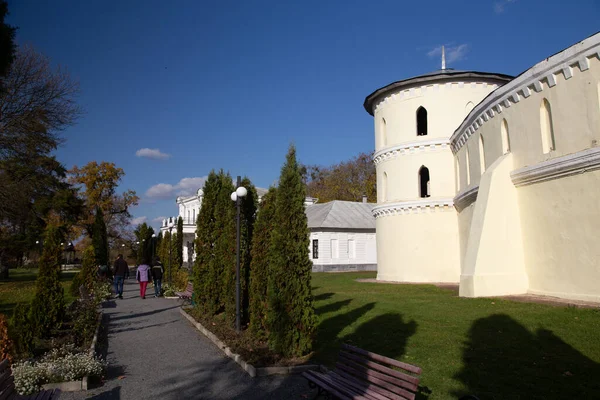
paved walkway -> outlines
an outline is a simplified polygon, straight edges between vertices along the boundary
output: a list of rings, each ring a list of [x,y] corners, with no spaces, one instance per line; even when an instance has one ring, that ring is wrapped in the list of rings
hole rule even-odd
[[[99,399],[145,399],[298,399],[313,398],[317,391],[309,389],[305,380],[299,376],[251,378],[239,367],[190,324],[179,312],[180,301],[148,296],[143,301],[139,296],[139,288],[135,280],[126,280],[123,299],[109,301],[104,308],[104,323],[108,330],[108,346],[106,354],[109,365],[105,382],[87,392],[61,393],[61,400]],[[148,293],[154,293],[150,287]]]

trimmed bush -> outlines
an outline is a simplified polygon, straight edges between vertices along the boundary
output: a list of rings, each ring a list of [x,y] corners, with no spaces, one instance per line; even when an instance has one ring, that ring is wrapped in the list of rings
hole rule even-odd
[[[290,146],[280,177],[278,191],[281,195],[277,196],[269,257],[268,304],[267,327],[269,334],[269,345],[275,351],[287,357],[301,356],[311,351],[315,332],[316,320],[311,289],[311,276],[312,264],[309,258],[309,233],[305,211],[305,192],[294,146]]]
[[[15,340],[15,351],[17,356],[26,357],[30,355],[32,351],[34,342],[34,331],[35,327],[33,322],[32,322],[30,313],[31,309],[30,304],[24,303],[19,303],[15,307],[11,321],[11,325],[14,333],[12,336]]]

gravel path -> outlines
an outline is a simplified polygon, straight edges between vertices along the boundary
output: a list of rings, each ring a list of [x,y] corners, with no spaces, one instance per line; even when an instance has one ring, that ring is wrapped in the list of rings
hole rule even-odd
[[[153,297],[153,288],[148,288],[149,296],[144,300],[139,297],[139,288],[135,280],[126,280],[124,290],[124,300],[117,299],[107,302],[104,309],[104,323],[107,328],[108,341],[105,351],[109,365],[105,382],[85,392],[62,393],[60,400],[101,399],[271,399],[311,399],[316,394],[316,390],[310,390],[305,380],[299,376],[251,378],[235,363],[227,357],[184,318],[179,311],[180,301]]]

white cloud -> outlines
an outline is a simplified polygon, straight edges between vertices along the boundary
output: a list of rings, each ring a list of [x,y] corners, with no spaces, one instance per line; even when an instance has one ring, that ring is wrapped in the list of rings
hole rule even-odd
[[[152,222],[161,222],[168,217],[164,216],[160,216],[158,217],[157,217],[153,219],[152,218]]]
[[[459,61],[465,58],[466,54],[470,47],[466,44],[461,44],[457,46],[445,46],[445,57],[447,63],[451,63]],[[426,53],[430,58],[439,57],[441,61],[442,46],[437,46]]]
[[[136,151],[136,156],[141,157],[160,160],[165,160],[171,157],[171,155],[169,154],[163,153],[158,149],[143,148]]]
[[[143,223],[147,221],[147,217],[145,216],[139,216],[141,217],[133,218],[131,221],[131,225],[136,226]]]
[[[500,0],[502,1],[498,1],[494,2],[494,11],[496,14],[500,14],[504,12],[505,7],[510,3],[512,3],[516,1],[517,0]]]
[[[146,191],[146,195],[148,198],[161,199],[166,199],[173,198],[177,196],[190,196],[196,193],[198,189],[202,188],[208,176],[198,177],[184,178],[174,185],[164,183],[160,183],[151,187]]]

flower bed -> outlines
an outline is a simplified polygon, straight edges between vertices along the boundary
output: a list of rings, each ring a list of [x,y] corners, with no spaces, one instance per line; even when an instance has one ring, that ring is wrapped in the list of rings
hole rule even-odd
[[[17,392],[22,395],[29,395],[37,392],[41,390],[43,385],[49,383],[74,381],[82,379],[87,376],[96,376],[101,374],[105,366],[105,362],[95,356],[93,352],[83,351],[72,345],[66,345],[56,348],[45,354],[42,358],[37,361],[24,361],[13,364],[12,368]]]

